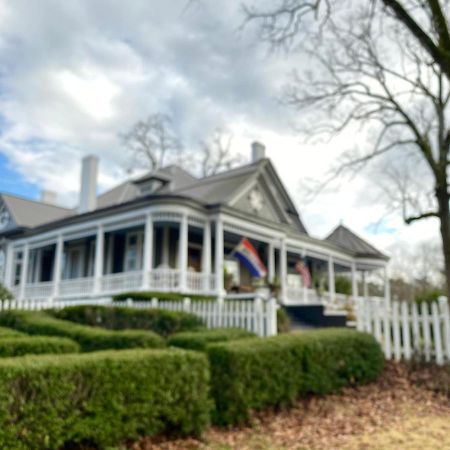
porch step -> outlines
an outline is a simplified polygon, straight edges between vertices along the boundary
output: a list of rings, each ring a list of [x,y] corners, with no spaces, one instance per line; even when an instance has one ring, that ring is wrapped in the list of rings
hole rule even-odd
[[[283,308],[294,323],[303,323],[315,327],[346,327],[347,318],[345,313],[333,313],[325,312],[324,305],[283,305]]]

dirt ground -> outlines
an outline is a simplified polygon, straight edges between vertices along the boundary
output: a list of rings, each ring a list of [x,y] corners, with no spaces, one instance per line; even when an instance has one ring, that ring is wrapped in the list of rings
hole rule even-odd
[[[265,412],[255,417],[252,426],[227,430],[212,428],[204,436],[202,441],[190,439],[184,440],[146,439],[128,446],[129,450],[312,450],[336,449],[349,450],[397,450],[401,449],[416,450],[450,450],[450,402],[449,398],[450,370],[445,371],[433,369],[412,371],[404,366],[396,364],[388,364],[380,380],[370,385],[358,388],[347,389],[340,395],[316,397],[300,401],[290,410]]]

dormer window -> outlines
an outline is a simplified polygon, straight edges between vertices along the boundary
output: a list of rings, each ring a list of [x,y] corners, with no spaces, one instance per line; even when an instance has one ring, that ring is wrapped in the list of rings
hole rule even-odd
[[[143,183],[139,184],[139,189],[140,195],[144,196],[146,195],[150,195],[154,193],[163,186],[163,182],[160,180],[155,179],[151,179]]]

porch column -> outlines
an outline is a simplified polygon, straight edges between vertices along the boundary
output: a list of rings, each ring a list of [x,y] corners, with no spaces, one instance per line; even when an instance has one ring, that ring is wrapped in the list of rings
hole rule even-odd
[[[390,302],[391,297],[390,288],[390,284],[388,267],[386,266],[385,265],[384,272],[384,281],[385,285],[384,288],[384,292],[385,300],[388,302]]]
[[[211,275],[211,226],[209,221],[206,221],[204,226],[203,233],[202,258],[201,270],[203,274],[203,285],[205,292],[211,291],[210,281]]]
[[[307,304],[309,299],[307,298],[309,297],[308,292],[308,287],[304,282],[303,284],[303,300],[305,304]],[[305,249],[302,253],[302,258],[303,262],[308,269],[309,271],[309,269],[306,263],[306,251]]]
[[[223,268],[224,252],[224,236],[223,223],[221,217],[217,217],[215,225],[215,276],[216,292],[219,297],[223,297],[224,293],[224,272]]]
[[[19,299],[24,299],[25,295],[25,288],[27,281],[28,266],[29,252],[29,244],[25,243],[23,250],[21,271],[20,280],[20,284]]]
[[[280,277],[281,299],[281,303],[285,303],[287,299],[287,253],[286,242],[283,237],[280,244]]]
[[[357,300],[356,299],[358,296],[358,289],[357,278],[356,263],[354,262],[352,262],[351,268],[352,288],[352,294],[353,300]]]
[[[53,293],[52,297],[54,298],[59,295],[59,287],[61,279],[62,265],[63,252],[64,244],[63,239],[63,235],[59,233],[57,240],[55,252],[55,261],[53,277]]]
[[[151,213],[148,213],[146,217],[144,237],[143,248],[143,289],[148,289],[151,287],[150,278],[150,273],[153,267],[153,221]]]
[[[275,275],[275,260],[274,245],[271,241],[268,245],[268,279],[269,283],[273,283]]]
[[[369,295],[368,294],[368,290],[367,275],[367,271],[363,271],[363,293],[364,299],[367,299]]]
[[[97,228],[96,242],[95,249],[95,254],[94,277],[94,293],[99,294],[101,291],[101,282],[103,274],[104,250],[104,232],[103,225],[99,224]]]
[[[12,243],[8,243],[6,246],[5,257],[6,258],[5,265],[4,280],[4,284],[6,288],[11,288],[12,286],[12,276],[13,260],[14,256],[13,245]]]
[[[179,254],[178,266],[180,273],[180,288],[181,292],[186,292],[187,288],[187,280],[188,258],[188,221],[187,214],[183,214],[180,224],[179,237],[179,247],[178,256]]]
[[[329,301],[334,303],[335,299],[335,279],[334,264],[334,260],[332,256],[330,254],[328,262],[328,287]]]

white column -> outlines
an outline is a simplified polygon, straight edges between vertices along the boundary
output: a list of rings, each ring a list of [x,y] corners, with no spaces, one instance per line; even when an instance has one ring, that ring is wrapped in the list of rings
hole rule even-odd
[[[352,289],[352,294],[353,300],[357,300],[356,299],[358,296],[358,288],[357,277],[356,264],[355,262],[352,262],[351,269]]]
[[[279,257],[280,267],[280,277],[281,299],[281,303],[285,303],[287,299],[287,255],[286,242],[283,237],[280,244],[280,253]]]
[[[94,277],[95,282],[94,289],[94,293],[99,293],[101,290],[101,280],[103,276],[104,247],[104,232],[103,225],[99,224],[97,228],[96,242],[95,249],[95,254]]]
[[[53,277],[53,299],[59,295],[59,287],[61,279],[62,266],[63,250],[64,246],[63,235],[59,234],[57,239],[55,253],[55,261]]]
[[[164,226],[162,232],[162,262],[163,266],[169,267],[169,247],[170,243],[169,234],[169,228],[168,226]]]
[[[188,221],[187,214],[183,214],[180,224],[179,235],[178,265],[178,268],[180,272],[180,290],[185,293],[187,289],[187,280],[188,258]]]
[[[203,275],[204,284],[203,284],[205,292],[209,292],[211,289],[210,285],[211,271],[211,226],[209,221],[206,221],[203,231],[202,261],[201,268]]]
[[[308,288],[305,283],[304,285],[303,283],[303,300],[305,304],[308,303]],[[306,267],[306,250],[303,250],[302,254],[302,258],[303,262],[305,265]]]
[[[223,297],[224,293],[224,267],[223,263],[224,257],[224,238],[223,223],[220,216],[216,219],[215,228],[215,260],[216,292],[219,297]]]
[[[389,273],[388,268],[389,267],[385,266],[384,271],[384,281],[385,285],[384,288],[384,292],[385,300],[389,303],[391,299],[390,286]]]
[[[363,271],[363,294],[365,299],[367,299],[369,295],[368,290],[367,275],[367,271]]]
[[[150,289],[150,272],[153,267],[153,223],[152,216],[149,212],[146,217],[145,228],[144,232],[143,253],[143,289]]]
[[[334,260],[332,256],[330,254],[328,261],[328,285],[329,301],[334,303],[335,299],[335,279],[334,264]]]
[[[8,243],[6,247],[5,257],[6,259],[5,263],[4,284],[6,288],[11,288],[12,286],[12,278],[13,262],[14,256],[13,245],[12,243]]]
[[[273,283],[275,275],[275,260],[274,245],[271,241],[268,245],[268,279],[269,283]]]
[[[23,250],[21,271],[20,282],[20,283],[19,299],[24,299],[25,293],[25,288],[27,281],[28,266],[29,252],[29,244],[25,243]]]

